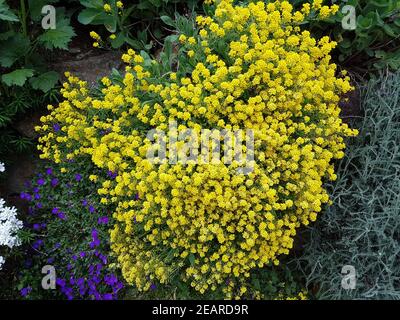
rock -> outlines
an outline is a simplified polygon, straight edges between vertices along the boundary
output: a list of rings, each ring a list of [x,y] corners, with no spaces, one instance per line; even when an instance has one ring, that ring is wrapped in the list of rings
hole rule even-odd
[[[20,134],[24,137],[31,139],[35,139],[39,136],[38,135],[35,131],[35,127],[40,125],[41,124],[40,119],[42,115],[42,113],[37,112],[28,115],[21,120],[13,124],[14,129],[17,130],[19,134]]]
[[[85,81],[87,81],[91,88],[95,86],[98,80],[105,76],[108,76],[113,68],[120,70],[123,68],[123,63],[121,59],[122,54],[120,52],[112,51],[103,52],[93,55],[93,51],[88,51],[75,55],[73,59],[65,61],[59,61],[52,66],[53,69],[63,75],[67,71]]]
[[[26,182],[31,180],[35,172],[39,160],[36,154],[31,155],[29,154],[14,155],[10,160],[11,165],[6,168],[5,179],[0,186],[0,191],[1,197],[5,199],[7,203],[11,206],[15,206],[22,211],[20,212],[26,212],[27,208],[27,203],[20,199],[20,193],[26,190]]]

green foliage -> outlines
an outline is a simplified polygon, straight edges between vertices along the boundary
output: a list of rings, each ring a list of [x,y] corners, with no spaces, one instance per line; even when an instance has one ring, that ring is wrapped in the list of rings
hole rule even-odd
[[[80,0],[81,5],[85,7],[80,13],[77,20],[84,25],[99,25],[104,26],[107,31],[113,35],[113,39],[109,38],[102,45],[108,42],[114,50],[123,46],[128,46],[137,50],[150,50],[157,44],[161,44],[166,36],[172,32],[168,28],[172,17],[179,13],[192,13],[194,10],[202,1],[198,0],[185,1],[179,0],[142,0],[131,3],[124,1],[125,5],[122,9],[117,6],[117,0],[106,1],[100,0],[91,1],[87,0]],[[109,4],[111,8],[111,12],[106,12],[104,8],[104,4]]]
[[[53,71],[49,71],[38,76],[30,79],[30,83],[33,89],[38,90],[40,90],[44,92],[47,92],[54,88],[57,83],[59,80],[59,75],[57,72]]]
[[[13,123],[20,119],[25,112],[38,106],[43,108],[49,101],[42,98],[49,98],[54,96],[54,90],[60,78],[56,72],[47,69],[46,55],[53,49],[68,49],[68,45],[75,33],[70,24],[70,15],[61,6],[57,8],[56,29],[43,30],[41,21],[44,16],[41,11],[44,5],[58,3],[58,0],[43,1],[39,0],[21,0],[8,5],[4,0],[0,0],[0,130],[2,142],[0,149],[0,154],[12,151],[24,151],[33,144],[25,137],[21,137],[12,127]]]
[[[339,163],[337,182],[329,186],[333,203],[308,231],[304,253],[293,261],[292,269],[303,269],[308,283],[317,289],[317,297],[321,299],[400,299],[400,257],[399,253],[400,229],[400,173],[399,169],[400,157],[400,133],[399,129],[400,119],[400,73],[383,76],[377,80],[372,80],[362,89],[365,118],[357,122],[361,133],[348,147],[345,158]],[[357,278],[356,290],[346,290],[341,287],[341,270],[344,265],[351,265],[355,267]]]
[[[2,79],[3,83],[10,87],[14,85],[19,86],[23,86],[28,78],[32,77],[34,73],[34,69],[18,69],[6,74],[2,74]]]
[[[307,28],[319,36],[325,35],[329,35],[338,42],[338,58],[341,63],[354,68],[358,71],[364,72],[384,69],[388,67],[394,70],[400,69],[400,1],[396,0],[332,0],[323,2],[326,4],[337,4],[340,8],[335,17],[324,21],[310,20]],[[356,14],[356,30],[345,30],[342,26],[342,21],[347,14],[343,8],[348,5],[354,6]],[[290,0],[297,8],[304,3],[311,2],[307,0]]]
[[[56,29],[51,29],[47,30],[42,34],[38,38],[39,43],[47,49],[61,49],[68,50],[68,45],[71,40],[75,35],[74,29],[69,25],[69,19],[65,17],[57,20],[57,25]]]
[[[24,0],[21,0],[19,8],[17,8],[19,19],[14,20],[6,19],[0,14],[0,66],[2,74],[8,74],[0,85],[11,87],[15,85],[21,86],[25,84],[30,77],[37,74],[36,82],[43,78],[39,76],[48,71],[43,68],[44,60],[39,58],[37,54],[41,49],[68,49],[68,44],[75,34],[73,29],[69,24],[70,19],[63,8],[58,9],[56,20],[56,28],[52,29],[44,30],[41,25],[41,1],[28,1],[28,7]],[[10,14],[16,15],[8,6],[4,6],[4,1],[0,1],[0,12],[6,12],[5,17],[10,17]],[[33,72],[18,71],[18,70],[30,69]],[[41,86],[51,88],[48,84]],[[5,7],[8,11],[2,11]],[[50,1],[51,4],[57,1]],[[10,77],[17,80],[10,80]],[[28,34],[28,25],[30,31]]]
[[[7,21],[15,22],[19,21],[18,18],[5,1],[6,0],[0,0],[0,20]]]

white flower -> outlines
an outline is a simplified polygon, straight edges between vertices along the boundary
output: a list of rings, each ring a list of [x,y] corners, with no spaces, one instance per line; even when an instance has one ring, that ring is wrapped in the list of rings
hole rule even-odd
[[[7,246],[10,248],[20,245],[20,239],[15,235],[23,226],[23,222],[17,219],[17,212],[16,208],[12,207],[6,207],[3,199],[0,199],[0,246]]]
[[[17,217],[17,211],[15,207],[9,207],[5,206],[5,201],[0,197],[0,251],[2,246],[6,246],[10,248],[10,249],[21,244],[21,242],[16,233],[23,227],[23,223]],[[5,258],[0,255],[0,271],[5,262]],[[5,170],[4,164],[0,161],[0,172],[4,172]]]

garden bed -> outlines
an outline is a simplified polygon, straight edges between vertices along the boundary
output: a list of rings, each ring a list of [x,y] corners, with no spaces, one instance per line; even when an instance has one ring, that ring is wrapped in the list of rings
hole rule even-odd
[[[56,10],[56,29],[42,29],[41,1],[0,1],[0,132],[4,143],[0,148],[0,198],[5,200],[0,207],[0,299],[79,299],[88,300],[133,299],[398,299],[400,288],[398,216],[399,153],[398,146],[400,42],[400,3],[395,1],[323,3],[319,0],[309,1],[152,1],[142,0],[132,4],[115,1],[69,1],[67,5],[52,1]],[[43,288],[43,266],[48,270],[48,288]],[[201,134],[213,130],[205,143]]]

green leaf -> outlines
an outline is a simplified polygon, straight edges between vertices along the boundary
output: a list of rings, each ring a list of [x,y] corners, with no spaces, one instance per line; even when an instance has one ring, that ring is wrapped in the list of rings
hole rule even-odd
[[[189,254],[188,259],[189,257],[189,261],[192,266],[194,266],[195,262],[195,258],[193,254],[191,254],[193,253]]]
[[[341,47],[345,49],[351,48],[352,47],[352,43],[350,39],[348,38],[344,38],[342,42],[340,42],[340,47]]]
[[[7,40],[12,37],[15,36],[15,32],[13,30],[9,30],[9,31],[2,33],[0,33],[0,41],[4,41]]]
[[[78,21],[82,24],[86,25],[90,24],[95,21],[97,21],[102,18],[105,14],[105,12],[94,8],[90,8],[82,10],[78,17]]]
[[[125,42],[125,36],[122,32],[118,34],[115,39],[111,40],[111,44],[114,49],[120,48]]]
[[[46,5],[53,4],[51,3],[55,3],[59,0],[29,0],[28,3],[29,4],[30,16],[33,21],[40,21],[42,17],[42,8]]]
[[[54,71],[50,71],[30,79],[30,83],[33,89],[42,91],[45,93],[49,91],[53,88],[54,88],[57,83],[59,80],[59,74]]]
[[[113,15],[109,14],[106,13],[103,8],[99,9],[93,8],[88,8],[83,10],[82,10],[78,17],[78,21],[83,24],[86,25],[90,24],[97,25],[104,25],[107,29],[109,32],[113,33],[116,31],[117,25],[117,20]]]
[[[2,75],[2,81],[8,86],[16,85],[17,86],[23,86],[27,80],[28,78],[32,77],[34,73],[34,69],[18,69],[10,73]]]
[[[386,34],[389,35],[389,36],[394,38],[398,36],[388,24],[384,24],[386,25],[383,25],[383,28]]]
[[[101,9],[103,9],[104,3],[104,1],[102,0],[80,0],[81,5],[82,5],[88,8]]]
[[[38,37],[38,41],[46,48],[50,50],[56,48],[61,49],[68,50],[68,45],[71,40],[76,34],[73,29],[69,24],[69,20],[67,19],[57,20],[57,25],[56,29],[52,29],[46,30],[43,34]]]
[[[149,2],[142,2],[144,1],[140,2],[141,3],[137,4],[137,7],[136,5],[137,9],[142,10],[149,10],[153,8],[153,5]]]
[[[165,24],[170,26],[175,27],[175,23],[171,17],[167,16],[161,16],[160,18]]]
[[[139,50],[139,49],[143,49],[144,45],[139,41],[135,39],[129,38],[131,37],[126,37],[125,41],[129,44],[128,45],[134,49]]]
[[[9,38],[5,41],[0,41],[0,65],[3,67],[8,68],[12,66],[17,60],[24,56],[29,52],[30,46],[30,40],[26,37],[19,33]]]
[[[367,17],[359,16],[357,19],[357,26],[364,30],[366,30],[370,29],[373,25],[373,19],[371,17]]]
[[[162,5],[162,1],[160,0],[148,0],[152,5],[158,8],[159,7]]]
[[[0,20],[15,22],[18,22],[19,20],[18,18],[5,1],[6,0],[0,0]]]

